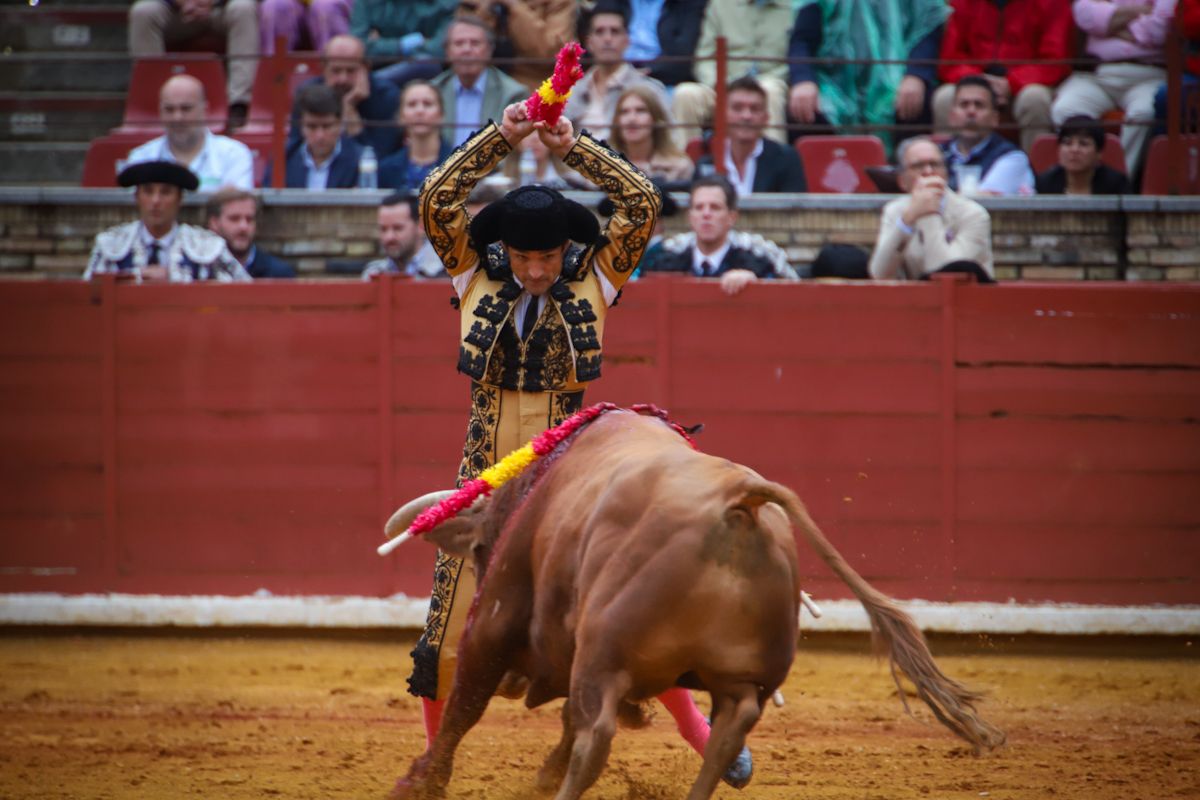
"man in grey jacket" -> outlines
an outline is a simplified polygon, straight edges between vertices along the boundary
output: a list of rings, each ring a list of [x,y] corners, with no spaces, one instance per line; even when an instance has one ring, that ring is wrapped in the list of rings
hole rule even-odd
[[[525,87],[491,64],[494,44],[494,33],[480,18],[462,15],[452,22],[446,33],[445,52],[451,67],[431,80],[442,95],[445,127],[443,137],[456,147],[490,120],[502,120],[504,110],[509,104],[523,100],[529,93]]]

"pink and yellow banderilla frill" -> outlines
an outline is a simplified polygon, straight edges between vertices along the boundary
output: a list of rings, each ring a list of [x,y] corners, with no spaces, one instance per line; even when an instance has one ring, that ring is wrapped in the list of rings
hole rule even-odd
[[[570,42],[563,46],[557,55],[553,75],[546,79],[536,91],[532,93],[525,103],[528,116],[531,121],[544,121],[551,127],[556,124],[569,98],[573,86],[584,74],[579,61],[585,51],[577,42]]]

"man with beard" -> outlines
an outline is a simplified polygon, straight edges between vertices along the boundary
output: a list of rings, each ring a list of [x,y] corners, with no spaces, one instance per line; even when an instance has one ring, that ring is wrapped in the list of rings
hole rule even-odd
[[[948,188],[967,195],[1030,195],[1034,193],[1035,179],[1028,159],[1024,152],[995,132],[999,121],[998,100],[991,85],[983,76],[971,75],[960,80],[956,87],[949,121],[955,132],[955,137],[942,145],[948,176]]]
[[[198,178],[185,167],[170,161],[151,161],[128,166],[118,176],[119,186],[136,187],[134,195],[139,215],[139,220],[113,227],[98,234],[83,279],[89,279],[102,273],[116,273],[119,278],[137,282],[250,281],[250,276],[229,251],[222,237],[198,227],[177,222],[184,190],[195,191],[199,184]]]
[[[208,109],[203,83],[191,75],[181,74],[169,78],[160,89],[159,111],[165,134],[137,147],[130,152],[126,163],[132,164],[150,161],[172,161],[187,167],[198,179],[203,190],[209,191],[228,185],[247,190],[253,188],[253,157],[247,145],[229,137],[211,133],[206,124]]]
[[[348,34],[333,37],[325,47],[322,75],[303,84],[298,91],[297,95],[310,85],[319,84],[327,85],[334,90],[342,104],[342,119],[345,133],[360,145],[371,146],[380,160],[401,147],[401,139],[395,120],[399,105],[399,92],[395,84],[372,76],[366,66],[364,42],[353,36]],[[301,138],[300,108],[294,102],[288,146],[292,148]]]
[[[696,179],[691,186],[688,215],[690,232],[671,237],[662,242],[662,252],[653,263],[645,266],[645,272],[677,272],[690,274],[696,277],[715,277],[720,279],[722,291],[730,295],[737,294],[750,283],[769,278],[793,279],[797,277],[783,250],[760,235],[733,230],[737,220],[737,194],[727,178],[715,175]]]
[[[419,218],[417,197],[413,194],[395,193],[383,199],[377,214],[379,245],[385,257],[368,262],[362,273],[362,278],[367,281],[375,274],[395,273],[418,278],[446,277],[446,273],[440,261],[427,246]]]
[[[234,188],[225,188],[211,195],[206,205],[206,212],[208,229],[222,237],[231,253],[253,278],[295,278],[296,272],[292,265],[258,248],[255,243],[257,227],[258,201],[252,193]]]

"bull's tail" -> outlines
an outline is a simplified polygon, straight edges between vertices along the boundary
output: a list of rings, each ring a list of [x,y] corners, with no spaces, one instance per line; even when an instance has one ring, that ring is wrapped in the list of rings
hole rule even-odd
[[[759,478],[752,483],[738,505],[753,508],[765,502],[772,502],[784,509],[793,527],[801,532],[805,539],[832,571],[846,583],[863,605],[869,617],[875,648],[888,653],[891,672],[906,711],[910,711],[897,672],[897,668],[915,685],[918,695],[930,708],[938,720],[958,736],[971,744],[977,754],[983,749],[997,747],[1005,741],[1004,733],[978,716],[975,706],[981,695],[944,674],[933,659],[923,634],[910,617],[896,605],[895,601],[875,589],[848,564],[813,522],[799,498],[786,487]]]

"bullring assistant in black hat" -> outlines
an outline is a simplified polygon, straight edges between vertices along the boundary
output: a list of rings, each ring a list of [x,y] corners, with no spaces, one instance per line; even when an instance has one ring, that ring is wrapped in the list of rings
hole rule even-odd
[[[168,161],[149,161],[127,166],[118,176],[119,186],[134,187],[134,197],[139,216],[139,220],[113,227],[98,234],[83,278],[88,279],[100,274],[115,273],[120,278],[137,282],[250,281],[249,274],[230,252],[221,236],[202,228],[177,222],[185,191],[197,190],[199,181],[195,174],[182,165]]]

